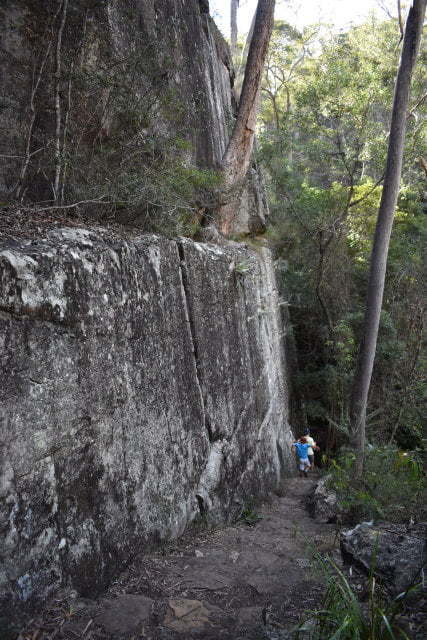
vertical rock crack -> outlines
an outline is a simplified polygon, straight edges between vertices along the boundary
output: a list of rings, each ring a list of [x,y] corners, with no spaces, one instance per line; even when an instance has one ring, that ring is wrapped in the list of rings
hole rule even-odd
[[[205,468],[201,475],[196,493],[196,498],[202,520],[206,518],[209,507],[212,506],[209,494],[210,485],[216,483],[212,481],[211,473],[212,459],[218,457],[218,453],[213,442],[213,433],[209,418],[206,414],[205,403],[202,388],[202,376],[198,345],[195,327],[193,306],[191,302],[190,289],[188,278],[184,248],[180,242],[177,243],[179,262],[181,286],[184,309],[189,335],[191,342],[194,361],[196,382],[199,394],[202,410],[203,427],[206,431],[211,448]],[[218,471],[219,470],[215,469],[216,473],[212,474],[217,481]],[[218,460],[217,463],[214,467],[218,467]]]
[[[180,276],[182,295],[184,306],[185,317],[187,323],[189,336],[191,340],[196,376],[197,387],[199,391],[203,417],[203,426],[206,430],[210,441],[211,441],[211,431],[209,423],[206,418],[205,403],[202,388],[202,380],[201,367],[199,357],[199,351],[195,328],[193,308],[192,307],[191,298],[189,294],[189,285],[184,248],[178,240],[177,244],[179,259]]]

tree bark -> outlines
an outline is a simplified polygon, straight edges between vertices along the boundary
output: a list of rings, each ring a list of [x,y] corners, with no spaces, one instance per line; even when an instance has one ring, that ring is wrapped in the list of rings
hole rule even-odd
[[[220,230],[227,235],[230,231],[237,203],[233,199],[233,193],[237,192],[245,177],[249,167],[254,138],[257,112],[262,76],[264,65],[273,25],[275,0],[258,0],[253,33],[249,50],[237,116],[232,135],[224,155],[222,163],[222,169],[224,177],[224,189],[228,195],[226,204],[220,205],[217,215]]]
[[[242,54],[240,58],[240,63],[238,68],[236,71],[236,75],[234,83],[234,91],[237,101],[239,100],[241,91],[248,54],[253,35],[256,15],[256,10],[252,18],[250,28],[246,38],[245,45]]]
[[[231,0],[230,13],[230,37],[231,53],[234,60],[237,50],[237,36],[238,32],[237,27],[237,11],[239,4],[239,0]]]
[[[382,303],[389,243],[400,183],[411,79],[420,43],[427,0],[413,0],[406,23],[402,52],[396,81],[384,183],[375,232],[371,260],[364,325],[353,384],[350,405],[350,427],[352,443],[355,448],[356,456],[355,474],[359,479],[363,473],[364,459],[366,416],[367,402],[375,355]]]

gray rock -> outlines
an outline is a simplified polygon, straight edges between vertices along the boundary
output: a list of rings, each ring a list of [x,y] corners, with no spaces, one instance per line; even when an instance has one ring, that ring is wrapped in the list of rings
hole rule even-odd
[[[342,554],[345,561],[356,565],[367,573],[372,569],[377,576],[382,579],[389,590],[394,594],[402,593],[415,580],[421,569],[427,561],[427,523],[417,525],[410,527],[388,523],[383,523],[374,526],[369,523],[363,523],[358,525],[353,529],[342,532],[340,540]]]
[[[315,521],[322,523],[331,523],[336,521],[339,510],[337,496],[336,492],[328,488],[327,484],[328,484],[329,477],[327,476],[319,481],[315,489],[312,499],[312,505]]]
[[[269,493],[292,468],[288,453],[292,436],[287,420],[287,385],[284,373],[281,334],[272,261],[267,249],[255,252],[238,245],[226,248],[184,240],[172,241],[154,236],[139,236],[128,242],[108,231],[66,228],[52,230],[37,241],[0,244],[0,374],[3,381],[0,430],[0,591],[2,602],[43,600],[60,585],[70,585],[84,598],[101,591],[131,557],[159,540],[179,536],[197,516],[211,523],[231,520],[245,497]],[[229,269],[232,262],[249,266],[244,275]]]
[[[237,613],[238,620],[240,625],[250,625],[253,627],[255,624],[259,624],[262,619],[262,608],[258,606],[247,606],[239,609]]]
[[[163,621],[164,626],[169,628],[176,632],[183,633],[189,633],[200,632],[207,626],[211,628],[219,624],[224,623],[224,619],[231,619],[225,612],[208,602],[203,602],[198,600],[182,599],[170,599],[168,602],[168,609],[165,617]]]
[[[85,191],[82,183],[91,176],[92,161],[101,148],[98,143],[105,143],[117,153],[103,154],[98,166],[109,182],[120,170],[114,156],[120,156],[136,136],[143,142],[138,154],[139,163],[154,140],[180,140],[177,151],[184,166],[191,164],[204,170],[219,168],[233,126],[235,106],[232,90],[234,72],[229,48],[209,14],[208,0],[137,0],[94,2],[90,0],[73,0],[68,9],[61,44],[61,76],[60,101],[62,117],[67,120],[67,154],[78,153],[75,168],[82,177],[74,185],[70,169],[67,173],[66,192],[71,202],[93,199],[94,183]],[[45,26],[53,23],[57,8],[57,0],[0,2],[0,92],[1,96],[0,115],[0,200],[7,202],[16,195],[16,187],[27,203],[51,200],[55,171],[54,156],[51,152],[56,140],[56,118],[52,106],[56,90],[53,70],[56,65],[54,41],[57,37],[58,19],[52,31]],[[246,233],[263,228],[268,211],[258,171],[250,170],[237,208],[234,231]],[[147,223],[146,215],[131,207],[115,214],[120,221],[143,225]],[[105,216],[104,208],[97,206],[89,210],[94,217]],[[98,197],[105,192],[105,182],[100,180]],[[71,91],[72,110],[68,109],[68,86]],[[135,132],[135,119],[139,116],[141,120],[139,131]],[[32,153],[25,168],[27,144]],[[35,83],[38,87],[31,100]]]
[[[102,626],[107,633],[124,635],[141,630],[141,625],[149,620],[151,613],[154,600],[140,595],[128,594],[123,594],[114,599],[105,600],[95,619],[96,623]]]

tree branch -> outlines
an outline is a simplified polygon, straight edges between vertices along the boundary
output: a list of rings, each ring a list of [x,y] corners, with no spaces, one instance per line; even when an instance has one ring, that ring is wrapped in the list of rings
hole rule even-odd
[[[59,197],[59,188],[60,176],[62,167],[61,154],[61,101],[60,97],[61,77],[61,59],[62,37],[67,14],[68,0],[63,0],[61,7],[62,11],[62,15],[60,25],[58,31],[56,50],[56,69],[55,76],[56,80],[55,87],[55,101],[56,123],[55,156],[55,175],[53,188],[55,202]]]

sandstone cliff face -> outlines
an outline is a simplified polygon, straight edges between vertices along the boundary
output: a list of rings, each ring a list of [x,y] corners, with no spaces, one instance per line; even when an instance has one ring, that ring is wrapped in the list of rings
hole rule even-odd
[[[249,496],[267,494],[289,470],[290,431],[287,421],[287,395],[282,364],[282,341],[271,259],[265,248],[259,254],[238,246],[224,249],[183,239],[174,241],[145,235],[127,241],[108,232],[66,228],[52,230],[36,241],[4,242],[0,249],[0,275],[1,375],[3,383],[0,431],[0,528],[2,555],[0,590],[3,605],[44,597],[60,585],[71,585],[84,595],[99,591],[131,556],[153,542],[179,535],[196,517],[215,522],[232,519]]]
[[[71,586],[84,595],[99,592],[134,554],[163,539],[176,537],[197,518],[209,523],[233,519],[248,497],[268,493],[290,469],[286,381],[283,374],[281,325],[271,257],[265,248],[255,252],[236,244],[227,248],[149,235],[120,236],[107,230],[70,227],[45,229],[30,241],[9,234],[0,241],[0,360],[2,387],[0,418],[0,603],[3,610],[42,600],[59,586]],[[209,15],[206,0],[72,0],[66,1],[6,0],[0,7],[2,101],[0,105],[0,198],[24,203],[51,201],[56,169],[60,168],[59,188],[65,202],[94,197],[124,179],[144,193],[135,210],[143,219],[142,202],[167,180],[178,180],[166,171],[175,166],[181,179],[188,167],[217,168],[227,143],[233,112],[231,89],[233,75],[228,50]],[[235,231],[261,230],[267,206],[258,174],[253,166],[236,215]],[[152,176],[163,169],[165,176],[157,184]],[[172,197],[171,209],[183,209]],[[161,215],[158,201],[153,215]]]
[[[192,183],[185,170],[192,166],[205,170],[213,170],[219,167],[233,123],[234,108],[232,97],[233,70],[228,48],[209,15],[209,3],[205,0],[107,0],[101,2],[90,0],[43,0],[7,0],[0,5],[0,199],[4,202],[15,201],[27,203],[56,201],[68,203],[99,199],[120,202],[120,210],[87,205],[93,216],[111,215],[154,230],[163,205],[173,210],[177,193],[182,196],[179,212],[187,206]],[[262,229],[268,212],[257,172],[251,171],[242,196],[242,205],[236,213],[235,231],[245,233]],[[163,174],[164,189],[156,177]]]

